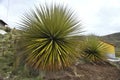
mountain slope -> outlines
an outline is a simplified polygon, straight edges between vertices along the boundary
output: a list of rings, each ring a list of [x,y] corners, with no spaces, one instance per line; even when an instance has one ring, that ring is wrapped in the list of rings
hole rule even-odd
[[[113,44],[117,47],[120,47],[120,33],[113,33],[115,34],[111,34],[104,36],[102,36],[102,39]]]

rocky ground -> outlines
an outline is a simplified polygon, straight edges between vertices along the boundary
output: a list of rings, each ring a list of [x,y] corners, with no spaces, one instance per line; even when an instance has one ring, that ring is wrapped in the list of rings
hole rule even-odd
[[[50,72],[46,74],[48,75],[44,76],[43,74],[43,78],[45,79],[36,79],[39,80],[120,80],[120,69],[119,65],[120,65],[119,63],[115,63],[113,64],[112,62],[112,65],[107,63],[108,64],[97,64],[85,63],[81,63],[83,64],[79,64],[70,68],[66,69],[65,71],[61,71],[61,70],[58,72]],[[10,80],[8,79],[3,79],[1,75],[0,77],[0,80]],[[33,78],[31,79],[23,79],[26,80],[37,80]],[[15,79],[13,80],[17,80],[19,79]],[[9,79],[12,80],[14,79]],[[20,78],[19,80],[21,80]]]
[[[108,64],[99,64],[95,65],[87,63],[88,64],[84,63],[86,64],[80,64],[75,67],[73,67],[69,69],[65,70],[67,71],[62,71],[58,73],[58,72],[54,74],[52,73],[50,73],[48,78],[44,79],[47,80],[120,80],[120,70],[116,67],[112,65]]]

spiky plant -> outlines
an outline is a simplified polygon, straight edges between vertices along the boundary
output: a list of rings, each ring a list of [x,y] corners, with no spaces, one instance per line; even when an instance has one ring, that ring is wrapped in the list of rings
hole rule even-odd
[[[87,60],[91,62],[103,62],[106,58],[105,54],[108,50],[109,47],[104,44],[106,43],[103,42],[98,38],[94,36],[90,36],[86,38],[85,39],[82,43],[81,46],[81,51],[79,52],[81,52],[83,57]]]
[[[80,32],[82,32],[80,26],[79,20],[77,20],[75,16],[73,11],[65,6],[59,5],[53,5],[49,6],[45,5],[46,6],[41,6],[35,7],[35,9],[34,10],[30,10],[28,14],[27,12],[22,19],[21,24],[22,28],[21,29],[23,33],[21,36],[21,40],[20,41],[22,42],[21,45],[24,51],[22,55],[23,56],[25,57],[24,62],[25,60],[25,64],[26,64],[33,67],[35,69],[51,70],[55,70],[64,69],[64,68],[69,66],[76,60],[76,56],[78,56],[78,55],[75,50],[77,43],[74,39],[73,36],[74,36]],[[77,29],[80,28],[79,30]]]

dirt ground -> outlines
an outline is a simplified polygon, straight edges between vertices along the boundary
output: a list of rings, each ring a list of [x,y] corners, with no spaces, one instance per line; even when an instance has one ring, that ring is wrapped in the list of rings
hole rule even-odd
[[[72,67],[65,70],[66,71],[61,71],[61,70],[58,72],[59,71],[55,72],[50,72],[45,75],[43,80],[120,80],[120,68],[118,65],[117,67],[113,65],[109,64],[97,64],[86,63],[82,64],[78,64],[77,66],[72,66]],[[1,77],[0,80],[3,80]],[[32,80],[34,79],[29,79]],[[27,78],[26,80],[28,80]]]
[[[112,65],[107,64],[97,65],[90,64],[86,63],[88,64],[84,63],[86,64],[80,64],[75,67],[75,66],[71,68],[70,68],[65,71],[58,72],[54,74],[50,73],[52,74],[49,74],[49,78],[44,79],[47,80],[120,80],[120,70],[116,67]]]

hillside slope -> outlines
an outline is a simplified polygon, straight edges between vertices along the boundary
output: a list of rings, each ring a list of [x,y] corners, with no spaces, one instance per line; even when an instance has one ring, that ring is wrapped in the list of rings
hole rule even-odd
[[[103,36],[102,37],[103,39],[109,42],[114,44],[115,46],[120,47],[120,33],[113,33],[115,34],[111,34]]]

